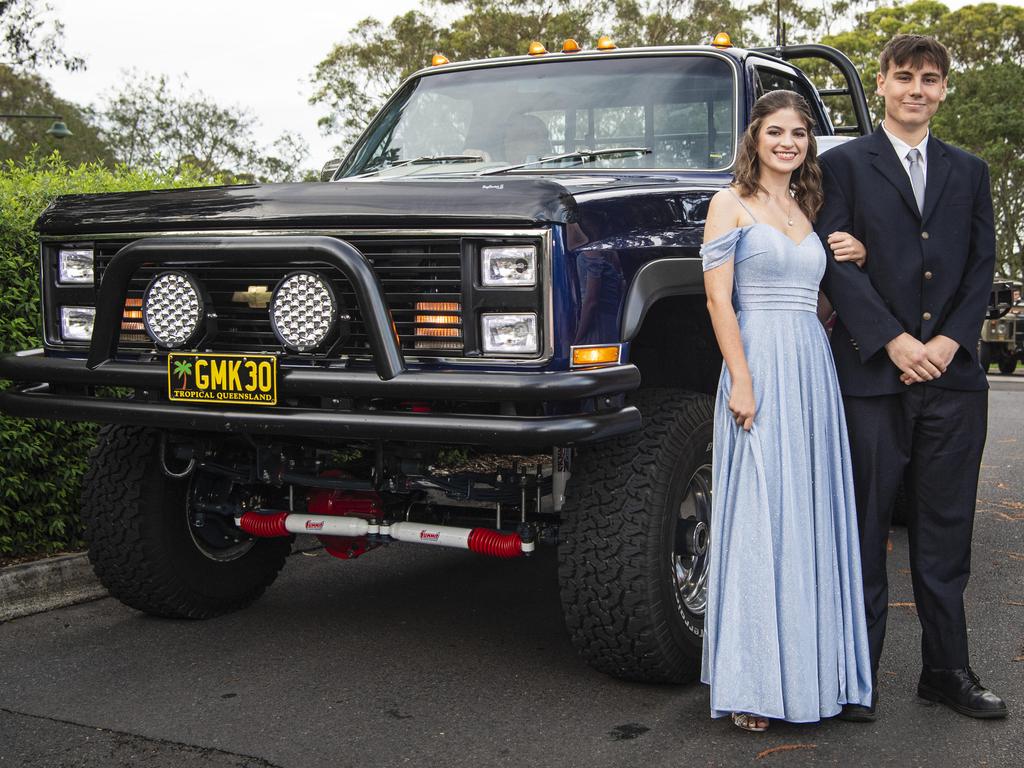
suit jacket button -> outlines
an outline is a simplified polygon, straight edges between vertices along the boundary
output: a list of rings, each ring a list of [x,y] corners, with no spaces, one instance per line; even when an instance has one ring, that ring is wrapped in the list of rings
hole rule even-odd
[[[930,312],[924,312],[922,316],[923,319],[927,321],[927,320],[931,320],[932,316]]]
[[[921,233],[921,238],[926,240],[929,239],[929,234],[926,230]]]
[[[924,274],[924,278],[927,280],[931,280],[934,274],[930,271],[926,271]]]

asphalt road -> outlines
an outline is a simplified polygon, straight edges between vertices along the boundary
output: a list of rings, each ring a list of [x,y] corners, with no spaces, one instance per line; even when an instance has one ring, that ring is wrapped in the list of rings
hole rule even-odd
[[[207,622],[164,621],[142,616],[110,598],[0,624],[0,766],[264,767],[353,766],[688,766],[743,765],[1020,766],[1024,743],[1024,376],[992,377],[989,439],[982,473],[968,609],[974,667],[986,683],[1009,699],[1012,717],[997,722],[976,722],[915,699],[919,635],[909,577],[904,529],[893,529],[890,571],[893,606],[881,680],[881,718],[874,724],[773,725],[767,735],[748,734],[708,717],[708,692],[700,685],[678,688],[622,683],[592,671],[577,660],[562,627],[551,551],[524,562],[490,561],[462,552],[441,552],[397,544],[351,562],[335,561],[321,551],[295,555],[264,599],[245,612]]]

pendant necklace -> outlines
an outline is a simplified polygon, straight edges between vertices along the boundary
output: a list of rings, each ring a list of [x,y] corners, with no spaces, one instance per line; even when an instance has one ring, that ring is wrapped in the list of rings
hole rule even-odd
[[[787,194],[788,200],[788,204],[786,209],[782,208],[781,204],[776,201],[774,196],[770,196],[770,197],[779,209],[785,213],[787,221],[787,226],[792,227],[795,225],[792,216],[792,196]]]

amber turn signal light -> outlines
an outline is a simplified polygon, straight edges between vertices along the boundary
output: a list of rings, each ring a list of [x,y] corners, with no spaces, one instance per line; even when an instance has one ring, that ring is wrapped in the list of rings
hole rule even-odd
[[[415,307],[414,321],[415,349],[457,350],[462,348],[462,319],[460,302],[416,302]],[[438,339],[451,339],[444,342]]]
[[[121,327],[121,339],[125,341],[144,341],[148,339],[144,332],[142,305],[144,301],[140,298],[127,298],[123,309]]]
[[[572,347],[572,367],[616,364],[619,362],[620,348],[617,344],[610,346]]]

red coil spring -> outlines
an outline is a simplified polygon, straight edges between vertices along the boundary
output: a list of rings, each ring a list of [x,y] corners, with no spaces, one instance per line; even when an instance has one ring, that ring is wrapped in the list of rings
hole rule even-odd
[[[239,520],[239,527],[254,536],[261,537],[275,537],[289,535],[284,523],[289,513],[285,512],[273,514],[261,514],[253,512],[245,512]]]
[[[514,558],[522,555],[522,546],[520,537],[515,534],[506,534],[484,528],[473,528],[468,537],[468,546],[469,550],[485,555],[502,558]]]

